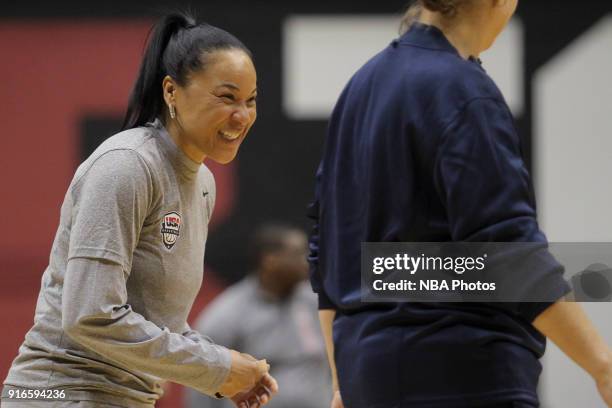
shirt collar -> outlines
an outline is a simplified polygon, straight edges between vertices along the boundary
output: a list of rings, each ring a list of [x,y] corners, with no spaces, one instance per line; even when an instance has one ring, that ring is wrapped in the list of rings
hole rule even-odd
[[[183,175],[189,179],[195,178],[201,166],[201,163],[197,163],[190,159],[174,142],[161,121],[157,118],[152,122],[147,123],[147,125],[157,130],[164,152],[168,157],[180,170]]]
[[[432,25],[428,25],[418,22],[414,22],[406,33],[405,33],[395,42],[401,45],[407,45],[427,49],[443,51],[454,54],[462,58],[457,50],[448,40],[440,29]],[[480,59],[475,57],[470,56],[468,60],[477,63],[479,66],[483,64]]]

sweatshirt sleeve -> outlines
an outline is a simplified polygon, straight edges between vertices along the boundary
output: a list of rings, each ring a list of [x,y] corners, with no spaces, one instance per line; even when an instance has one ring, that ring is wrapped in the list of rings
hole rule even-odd
[[[207,343],[214,344],[214,341],[208,336],[204,335],[201,333],[197,331],[192,329],[190,325],[187,323],[185,323],[185,327],[183,330],[182,335],[196,342],[203,342]]]
[[[158,326],[133,310],[128,301],[126,283],[130,273],[133,253],[153,200],[153,181],[146,165],[136,152],[128,150],[118,150],[105,153],[80,174],[70,190],[73,203],[68,261],[62,291],[62,329],[77,343],[129,370],[136,370],[190,387],[212,396],[223,383],[229,372],[231,361],[229,350],[193,335],[186,326],[182,333],[173,333],[167,328]]]
[[[315,188],[315,197],[308,207],[307,216],[314,221],[311,233],[309,237],[309,257],[308,255],[310,281],[314,292],[318,294],[318,305],[319,309],[337,309],[333,302],[329,297],[324,287],[324,276],[321,270],[319,260],[319,232],[320,198],[321,179],[323,175],[322,164],[318,168],[316,175]]]
[[[533,242],[546,243],[546,238],[539,228],[536,217],[535,202],[531,180],[522,158],[519,138],[511,115],[505,103],[493,98],[478,98],[467,103],[446,129],[441,142],[435,166],[435,187],[447,213],[447,217],[453,241],[492,242]],[[545,286],[548,299],[559,299],[570,290],[562,276],[563,268],[552,256],[544,245],[524,262],[529,273],[520,275],[522,292],[527,295],[537,289],[540,294]],[[548,302],[523,302],[509,307],[531,322],[552,303]]]
[[[142,227],[151,208],[154,194],[154,187],[152,177],[148,167],[136,152],[128,149],[110,150],[97,158],[88,167],[77,172],[77,177],[70,190],[72,209],[70,237],[68,260],[79,257],[88,257],[107,260],[121,265],[128,273],[131,269],[133,253],[138,243]]]
[[[160,328],[133,310],[127,301],[126,279],[128,275],[119,264],[100,259],[74,258],[69,261],[64,282],[62,309],[62,326],[66,333],[77,343],[130,370],[136,370],[193,388],[205,394],[212,395],[220,388],[229,373],[231,358],[227,349],[186,333],[182,334],[170,332],[167,328]]]
[[[244,343],[245,338],[240,334],[240,327],[244,326],[244,310],[250,306],[244,302],[245,298],[228,298],[228,290],[213,300],[206,308],[194,323],[195,333],[200,336],[233,349],[240,348],[240,345]],[[211,399],[193,390],[188,390],[185,396],[186,404],[186,408],[228,408],[233,405],[226,399]]]

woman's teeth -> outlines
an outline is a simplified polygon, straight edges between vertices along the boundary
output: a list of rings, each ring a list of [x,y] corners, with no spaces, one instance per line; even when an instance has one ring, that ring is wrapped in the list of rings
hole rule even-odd
[[[237,132],[219,131],[220,135],[225,139],[229,141],[232,141],[240,137],[241,133],[242,132]]]

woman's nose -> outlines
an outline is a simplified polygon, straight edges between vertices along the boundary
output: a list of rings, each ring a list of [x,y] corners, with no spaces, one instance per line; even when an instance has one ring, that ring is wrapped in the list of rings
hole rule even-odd
[[[250,116],[248,110],[246,106],[242,104],[232,113],[232,120],[236,122],[242,126],[244,126],[248,124]]]

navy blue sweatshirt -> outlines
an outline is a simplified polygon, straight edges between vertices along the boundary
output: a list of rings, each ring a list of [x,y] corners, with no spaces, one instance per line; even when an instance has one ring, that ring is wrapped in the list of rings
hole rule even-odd
[[[510,110],[497,87],[476,59],[464,60],[437,28],[416,23],[411,29],[364,65],[351,79],[340,96],[330,120],[322,160],[317,173],[315,199],[308,212],[316,222],[310,241],[311,284],[319,296],[319,308],[337,310],[333,333],[341,389],[346,407],[470,407],[516,400],[537,404],[536,386],[541,369],[538,359],[545,350],[545,339],[530,323],[551,303],[477,304],[388,303],[384,305],[360,302],[360,243],[365,242],[416,242],[449,241],[500,242],[547,242],[537,223],[533,187],[522,157],[519,139]],[[524,284],[526,288],[545,285],[552,298],[561,298],[569,289],[556,262],[541,256],[535,261],[533,273]]]

